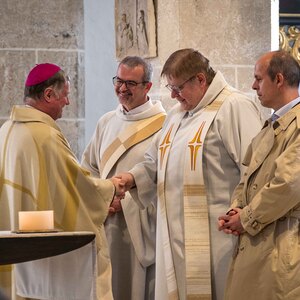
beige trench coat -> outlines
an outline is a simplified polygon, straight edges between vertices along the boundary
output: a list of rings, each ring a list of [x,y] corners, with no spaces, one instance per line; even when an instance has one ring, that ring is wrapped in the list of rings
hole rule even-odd
[[[246,232],[240,235],[229,273],[225,300],[273,300],[280,299],[291,300],[300,299],[300,252],[299,237],[300,199],[300,105],[297,105],[272,125],[267,124],[250,145],[244,161],[248,168],[242,181],[233,194],[233,207],[242,207],[241,220]]]

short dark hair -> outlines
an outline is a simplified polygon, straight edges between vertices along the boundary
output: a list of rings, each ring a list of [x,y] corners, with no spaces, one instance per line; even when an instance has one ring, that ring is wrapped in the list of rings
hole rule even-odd
[[[300,67],[298,62],[293,57],[290,53],[287,52],[282,50],[277,50],[279,51],[275,51],[270,60],[269,65],[267,69],[267,72],[272,81],[274,81],[277,74],[280,73],[282,74],[289,86],[293,87],[297,87],[299,86],[300,78]]]
[[[121,60],[120,64],[119,62],[119,66],[122,64],[127,66],[131,68],[137,67],[138,66],[142,66],[144,71],[144,75],[142,79],[142,81],[147,82],[151,82],[153,70],[152,65],[142,58],[138,56],[128,56]]]
[[[58,90],[59,90],[63,87],[66,82],[70,80],[63,70],[60,70],[55,74],[44,82],[31,86],[25,86],[24,93],[24,101],[27,97],[32,98],[36,100],[40,100],[46,88],[52,86]]]
[[[177,78],[187,79],[194,75],[199,73],[203,73],[206,77],[207,82],[209,85],[212,81],[216,73],[209,64],[209,60],[198,51],[191,48],[184,49],[178,50],[171,54],[165,63],[161,72],[161,76],[171,76]]]

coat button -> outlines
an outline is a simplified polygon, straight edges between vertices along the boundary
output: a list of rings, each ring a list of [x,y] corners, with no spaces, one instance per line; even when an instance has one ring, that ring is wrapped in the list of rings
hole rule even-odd
[[[255,190],[257,189],[257,184],[253,184],[252,189]]]
[[[255,229],[258,225],[258,222],[257,221],[253,221],[251,225],[251,227]]]

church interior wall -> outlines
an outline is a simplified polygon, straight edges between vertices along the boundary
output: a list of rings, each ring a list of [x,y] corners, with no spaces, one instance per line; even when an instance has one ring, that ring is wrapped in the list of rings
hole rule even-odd
[[[117,102],[111,80],[116,71],[117,61],[115,54],[114,1],[84,0],[0,0],[0,96],[1,100],[0,111],[0,125],[7,119],[12,105],[22,103],[24,81],[29,69],[37,63],[48,61],[61,65],[71,77],[72,84],[71,105],[65,109],[63,117],[59,122],[78,158],[91,136],[99,116],[116,107]],[[169,55],[177,49],[189,47],[197,49],[209,58],[213,67],[218,70],[222,71],[229,83],[247,93],[251,93],[251,87],[253,79],[253,66],[258,56],[272,48],[278,39],[272,31],[272,10],[276,9],[279,0],[246,0],[242,1],[234,0],[167,0],[163,1],[155,0],[157,56],[149,59],[154,67],[153,87],[150,94],[152,98],[161,100],[167,110],[177,101],[171,99],[168,90],[164,87],[165,83],[160,77],[162,66]]]
[[[84,33],[83,0],[0,0],[0,104],[0,125],[8,118],[12,105],[23,104],[23,97],[24,83],[29,70],[38,63],[51,62],[62,66],[71,78],[72,86],[70,97],[72,100],[69,106],[65,108],[62,118],[58,122],[75,152],[80,153],[84,145],[84,120],[85,114],[84,91],[84,75]]]

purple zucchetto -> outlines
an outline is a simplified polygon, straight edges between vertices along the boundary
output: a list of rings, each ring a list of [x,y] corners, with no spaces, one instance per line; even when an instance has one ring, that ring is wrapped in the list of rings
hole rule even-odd
[[[59,71],[62,69],[58,66],[54,64],[50,63],[41,63],[43,64],[38,64],[33,68],[32,68],[27,77],[25,84],[26,87],[33,86],[43,82],[50,78],[54,75]]]

